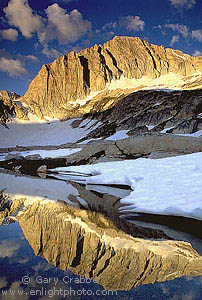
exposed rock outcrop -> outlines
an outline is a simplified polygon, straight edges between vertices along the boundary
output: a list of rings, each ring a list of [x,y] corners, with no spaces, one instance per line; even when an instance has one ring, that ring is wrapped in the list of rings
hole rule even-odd
[[[23,199],[19,199],[13,202],[12,201],[8,201],[10,200],[7,194],[4,193],[4,190],[1,190],[0,193],[0,227],[5,221],[6,223],[6,219],[10,214],[15,213],[22,207],[23,203]],[[12,220],[11,221],[12,223]]]
[[[27,114],[24,108],[22,108],[21,103],[17,104],[19,103],[14,102],[14,100],[18,99],[20,96],[13,92],[4,91],[0,91],[0,123],[5,126],[6,126],[6,123],[11,121],[11,117],[15,116],[20,119],[28,120]]]
[[[173,241],[162,241],[134,238],[117,229],[111,221],[99,213],[87,211],[79,210],[61,203],[47,204],[37,202],[25,209],[17,218],[26,238],[29,242],[36,255],[40,255],[50,263],[64,270],[69,270],[86,278],[93,278],[106,289],[114,289],[129,290],[133,287],[158,281],[172,280],[172,279],[186,275],[191,276],[198,276],[202,274],[202,257],[193,249],[189,243]]]
[[[17,154],[9,154],[5,160],[0,162],[0,167],[3,168],[13,170],[17,169],[22,173],[32,175],[37,173],[37,169],[44,165],[49,169],[70,165],[75,165],[119,160],[128,159],[134,159],[142,157],[147,158],[160,158],[172,156],[188,154],[202,151],[202,139],[193,137],[181,136],[169,134],[146,133],[144,134],[135,135],[125,139],[115,141],[105,140],[92,141],[82,146],[82,150],[67,156],[68,157],[42,159],[36,155],[25,157],[20,156],[20,152]]]
[[[103,137],[105,138],[113,134],[118,130],[129,130],[128,135],[132,135],[147,132],[160,132],[162,131],[170,133],[180,133],[191,134],[202,129],[202,90],[186,91],[174,91],[170,92],[149,90],[150,91],[140,91],[131,93],[125,97],[121,92],[122,98],[120,100],[120,92],[112,95],[103,96],[102,100],[100,99],[91,100],[90,103],[83,106],[81,112],[85,113],[89,109],[89,113],[84,115],[84,118],[95,119],[101,122],[99,126],[94,130],[91,131],[86,138],[96,138]],[[111,103],[111,107],[104,107],[106,103]],[[82,142],[85,138],[81,140]]]
[[[161,158],[170,156],[181,155],[202,151],[202,139],[191,137],[172,135],[166,134],[157,134],[148,133],[140,135],[134,136],[121,140],[115,141],[93,141],[88,144],[80,151],[67,157],[66,162],[67,165],[72,165],[90,163],[109,161],[115,160],[128,159],[133,159],[141,157],[157,158],[161,157]]]
[[[112,79],[116,80],[122,77],[130,79],[133,78],[138,79],[146,76],[149,78],[156,78],[169,73],[173,73],[180,76],[188,76],[198,72],[202,72],[202,57],[192,57],[177,50],[170,49],[166,49],[162,46],[158,46],[150,44],[136,37],[116,37],[112,41],[107,42],[102,46],[100,45],[85,49],[78,53],[72,52],[58,58],[52,63],[43,66],[39,73],[31,83],[28,90],[25,95],[21,100],[27,104],[34,113],[42,119],[45,114],[52,117],[63,118],[78,115],[79,113],[73,104],[76,99],[84,99],[92,92],[102,91]],[[195,82],[191,88],[195,88]]]

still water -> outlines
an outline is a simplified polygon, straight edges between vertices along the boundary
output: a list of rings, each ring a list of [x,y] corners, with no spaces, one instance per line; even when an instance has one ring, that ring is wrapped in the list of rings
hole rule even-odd
[[[145,300],[149,299],[164,300],[202,300],[202,262],[200,256],[189,246],[178,244],[172,239],[181,235],[181,240],[190,240],[200,253],[201,240],[199,236],[195,237],[190,233],[182,232],[174,228],[159,225],[155,227],[148,223],[138,223],[134,216],[127,220],[127,216],[120,218],[119,209],[120,205],[119,199],[131,191],[121,189],[94,187],[90,190],[86,190],[85,186],[60,181],[12,175],[14,174],[0,173],[0,187],[5,197],[1,202],[0,221],[0,299],[128,299]],[[194,262],[190,264],[190,258],[193,258]]]

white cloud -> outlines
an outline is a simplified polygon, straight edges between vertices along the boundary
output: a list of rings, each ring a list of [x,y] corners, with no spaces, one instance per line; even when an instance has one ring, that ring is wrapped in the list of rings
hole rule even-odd
[[[196,50],[193,55],[194,56],[202,56],[202,52],[198,50]]]
[[[12,241],[8,242],[10,241],[3,240],[0,245],[0,257],[2,258],[9,257],[9,258],[13,257],[20,247],[21,246],[20,244],[16,244],[16,242]]]
[[[183,35],[184,37],[188,37],[189,33],[189,30],[187,26],[182,24],[165,24],[165,28],[169,28],[173,30],[174,31],[176,31]]]
[[[91,31],[92,24],[88,20],[84,20],[82,14],[76,9],[75,9],[68,13],[66,10],[61,7],[56,3],[50,6],[45,10],[46,18],[43,18],[32,10],[28,3],[28,0],[10,0],[7,7],[4,10],[8,23],[13,26],[17,27],[25,38],[31,38],[35,32],[37,32],[39,41],[44,47],[49,41],[56,40],[61,44],[73,43]],[[11,29],[13,34],[12,38],[13,40],[17,37],[14,37],[14,30],[16,35],[17,31],[14,29]],[[3,32],[4,36],[7,34]],[[10,35],[11,37],[11,30]]]
[[[111,30],[112,30],[116,29],[118,25],[117,22],[108,22],[110,23],[106,23],[102,28],[104,31]]]
[[[0,70],[4,72],[9,74],[9,76],[14,77],[20,77],[27,74],[27,70],[24,67],[21,61],[17,59],[18,60],[10,59],[2,57],[0,60]],[[0,258],[1,256],[1,244],[0,246]]]
[[[39,38],[42,43],[55,39],[59,39],[58,40],[60,44],[65,44],[69,42],[74,42],[81,38],[87,33],[91,31],[91,24],[88,20],[84,20],[82,14],[78,10],[74,9],[68,14],[65,9],[61,8],[58,4],[54,3],[53,5],[49,6],[46,10],[48,21],[48,25],[45,30],[40,36]]]
[[[47,49],[49,48],[45,45],[42,51],[40,52],[49,58],[56,58],[60,56],[61,54],[58,50],[51,48],[52,49]]]
[[[172,46],[179,41],[179,35],[174,35],[172,38],[171,43],[170,41],[170,46]]]
[[[129,31],[135,32],[138,31],[142,31],[144,30],[145,22],[141,20],[139,16],[134,16],[136,17],[131,16],[128,16],[120,18],[119,22],[120,26],[126,27],[125,28]]]
[[[196,39],[201,42],[202,40],[202,30],[198,29],[200,30],[196,30],[192,31],[192,37]]]
[[[1,30],[0,32],[3,39],[7,39],[11,41],[17,41],[18,35],[18,34],[17,30],[11,28],[9,29]]]
[[[43,24],[42,19],[39,15],[35,14],[34,13],[32,9],[29,5],[27,0],[10,0],[7,7],[5,9],[4,7],[4,12],[8,20],[9,24],[19,28],[23,36],[27,38],[31,38],[34,32],[38,31],[38,33],[41,29]]]
[[[30,55],[26,55],[18,54],[18,56],[19,60],[24,61],[30,61],[30,60],[34,62],[38,62],[39,61],[37,57],[31,54]]]
[[[177,8],[185,8],[189,9],[193,7],[196,3],[196,0],[171,0],[171,5],[175,6]]]
[[[33,61],[38,62],[38,58],[36,56],[32,55],[28,55],[24,57],[26,58]]]

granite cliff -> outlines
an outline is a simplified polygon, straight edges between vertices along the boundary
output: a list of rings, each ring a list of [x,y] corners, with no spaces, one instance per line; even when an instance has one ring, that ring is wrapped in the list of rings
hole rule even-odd
[[[16,118],[27,120],[28,120],[26,111],[22,106],[20,102],[16,101],[20,96],[14,92],[10,92],[3,90],[4,91],[0,91],[0,123],[5,126],[7,122],[11,122],[12,118],[12,117],[16,116]]]
[[[83,113],[78,109],[81,105],[80,100],[85,99],[91,94],[92,99],[94,92],[98,93],[105,89],[105,93],[110,94],[108,101],[111,105],[113,95],[117,98],[117,92],[112,91],[112,96],[107,89],[109,84],[120,79],[136,79],[147,78],[151,80],[160,78],[164,76],[172,74],[182,79],[179,84],[182,89],[201,87],[202,57],[192,57],[179,51],[150,44],[136,37],[116,37],[112,40],[107,42],[102,46],[95,45],[94,47],[85,49],[78,53],[72,52],[58,58],[53,62],[42,67],[38,74],[31,83],[27,92],[21,99],[31,110],[41,118],[45,116],[56,117],[61,119],[76,116]],[[123,91],[119,95],[118,99],[131,92],[130,90]],[[86,107],[86,112],[90,112],[90,108]],[[199,74],[193,78],[193,74]],[[139,86],[144,87],[145,83]]]

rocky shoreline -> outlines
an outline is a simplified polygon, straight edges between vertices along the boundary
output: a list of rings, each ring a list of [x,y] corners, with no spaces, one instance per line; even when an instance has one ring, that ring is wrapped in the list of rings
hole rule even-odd
[[[86,144],[68,144],[60,146],[51,146],[13,147],[0,149],[0,153],[8,153],[4,160],[0,161],[0,168],[4,168],[15,171],[27,174],[36,174],[38,168],[44,165],[49,169],[65,166],[88,164],[102,162],[115,161],[127,159],[136,159],[141,157],[154,159],[180,155],[183,155],[202,151],[202,139],[198,138],[168,134],[145,133],[140,135],[132,136],[123,140],[111,141],[107,140],[91,141]],[[29,150],[45,150],[49,151],[52,150],[69,149],[76,149],[80,148],[78,152],[65,156],[57,158],[48,158],[42,159],[39,154],[23,156],[21,155],[22,151]],[[16,154],[12,154],[12,151],[16,151]]]

